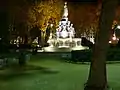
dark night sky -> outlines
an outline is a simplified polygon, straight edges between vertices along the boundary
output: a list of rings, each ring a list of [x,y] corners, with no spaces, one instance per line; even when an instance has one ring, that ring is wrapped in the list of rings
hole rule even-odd
[[[97,2],[99,0],[68,0],[66,1],[75,2]]]

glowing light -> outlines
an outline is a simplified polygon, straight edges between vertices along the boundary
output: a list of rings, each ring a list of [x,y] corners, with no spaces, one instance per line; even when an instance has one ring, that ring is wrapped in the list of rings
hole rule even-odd
[[[118,25],[117,28],[120,29],[120,25]]]
[[[67,5],[67,2],[65,2],[65,5]]]
[[[56,48],[54,47],[45,47],[44,46],[43,51],[48,52],[55,52],[56,50]]]
[[[89,47],[77,46],[78,47],[73,47],[72,50],[82,50],[89,49]]]
[[[53,24],[50,24],[51,27],[53,27]]]
[[[67,17],[68,15],[67,3],[68,2],[65,2],[64,9],[64,15],[63,16]]]
[[[40,47],[40,45],[37,45],[37,47]]]
[[[111,39],[115,40],[118,38],[114,37]]]
[[[62,46],[57,47],[59,48],[69,48],[69,46],[64,46],[66,45]]]
[[[110,40],[109,43],[112,43]]]
[[[37,50],[37,52],[43,52],[45,50]]]
[[[68,34],[67,31],[62,31],[61,34],[62,37],[65,38],[69,35]]]

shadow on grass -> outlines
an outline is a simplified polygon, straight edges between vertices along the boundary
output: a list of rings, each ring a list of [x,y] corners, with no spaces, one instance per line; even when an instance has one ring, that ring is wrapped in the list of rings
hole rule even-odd
[[[33,76],[37,74],[56,74],[60,72],[58,71],[56,71],[48,68],[37,66],[29,65],[25,65],[27,66],[20,67],[18,66],[12,67],[8,70],[6,71],[0,72],[0,80],[4,80],[5,81],[18,78],[21,77],[26,78],[24,77]]]
[[[90,65],[90,62],[84,62],[78,61],[74,61],[70,59],[64,59],[64,58],[58,61],[65,63],[75,64],[86,65]]]

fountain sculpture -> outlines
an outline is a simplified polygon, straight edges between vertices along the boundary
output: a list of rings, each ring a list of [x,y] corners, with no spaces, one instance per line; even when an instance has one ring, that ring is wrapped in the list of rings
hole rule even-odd
[[[73,26],[73,24],[71,24],[71,23],[68,19],[68,13],[67,2],[65,2],[64,9],[64,13],[62,19],[59,23],[57,30],[56,28],[56,33],[54,34],[55,38],[54,36],[53,38],[53,33],[51,33],[48,41],[49,45],[49,47],[45,47],[42,49],[46,52],[69,52],[73,50],[79,50],[88,49],[88,47],[85,47],[81,46],[81,38],[75,38],[75,30]]]

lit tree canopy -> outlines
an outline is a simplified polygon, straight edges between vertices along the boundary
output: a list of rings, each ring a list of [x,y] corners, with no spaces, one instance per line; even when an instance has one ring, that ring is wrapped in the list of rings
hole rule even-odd
[[[14,34],[15,36],[14,38],[18,37],[16,36],[21,36],[23,38],[27,36],[29,36],[30,30],[34,30],[31,28],[37,27],[41,30],[45,31],[47,27],[47,25],[52,23],[56,27],[62,15],[63,6],[64,4],[62,0],[58,1],[60,0],[38,0],[40,1],[36,0],[35,1],[29,0],[31,1],[27,0],[13,0],[11,1],[9,0],[9,5],[7,6],[9,6],[8,10],[9,16],[9,21],[11,34],[15,33]]]
[[[35,3],[35,5],[31,6],[29,10],[29,25],[36,26],[38,26],[40,29],[45,30],[46,30],[47,24],[50,23],[54,23],[52,24],[57,25],[59,20],[60,20],[62,13],[63,6],[63,2],[62,1],[54,0],[46,0],[48,1],[43,1]]]

